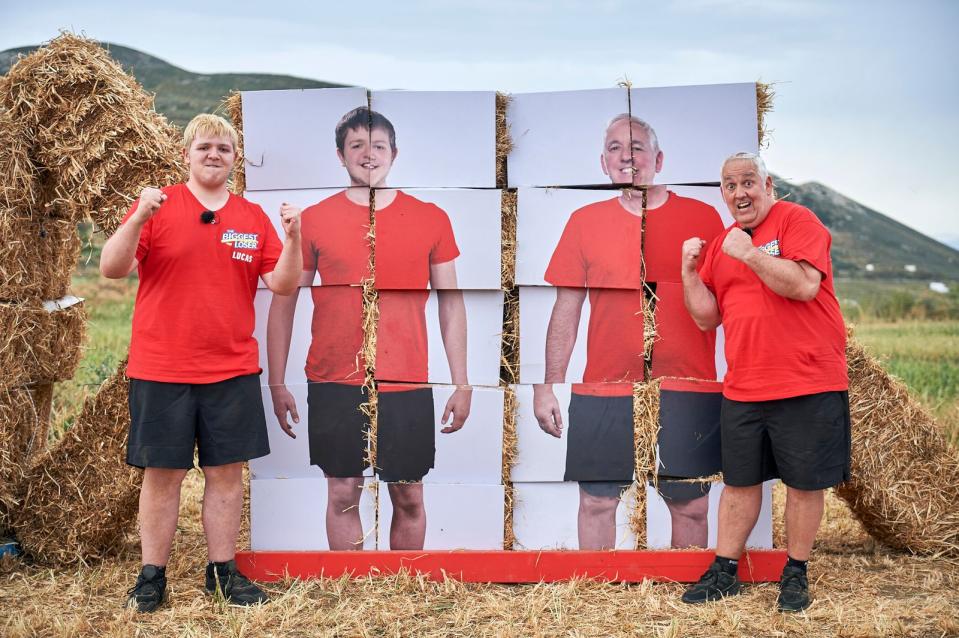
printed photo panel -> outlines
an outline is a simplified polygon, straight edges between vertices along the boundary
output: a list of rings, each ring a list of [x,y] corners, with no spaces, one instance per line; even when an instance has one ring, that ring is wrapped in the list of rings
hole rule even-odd
[[[612,180],[630,182],[631,174],[613,175],[614,180],[607,174],[603,160],[607,125],[612,118],[629,112],[627,91],[622,88],[592,90],[513,94],[507,110],[507,120],[513,144],[508,160],[508,182],[510,187],[533,186],[585,186],[610,184]],[[616,152],[630,155],[628,144],[626,148],[613,148]]]
[[[373,186],[406,188],[413,187],[490,188],[495,187],[495,92],[459,92],[387,90],[371,92],[371,108],[385,120],[395,133],[395,153],[387,178]],[[378,127],[374,121],[374,134]]]
[[[690,481],[668,481],[659,479],[658,490],[650,484],[646,484],[647,498],[647,549],[678,549],[688,547],[703,547],[715,549],[717,538],[719,501],[724,485],[721,481],[712,482]],[[772,549],[772,485],[775,481],[766,481],[762,488],[762,505],[757,522],[746,542],[747,549]]]
[[[355,544],[360,544],[363,550],[376,550],[376,483],[372,479],[332,485],[323,477],[292,479],[258,479],[250,481],[251,547],[252,551],[315,551],[355,549]],[[339,521],[343,527],[327,528],[328,514],[347,519]],[[351,538],[348,532],[344,534],[340,529],[356,529],[362,529],[362,539]]]
[[[505,498],[503,485],[467,485],[381,483],[378,489],[378,548],[382,550],[398,549],[415,550],[453,550],[458,549],[481,550],[502,550]],[[402,532],[393,533],[394,524],[401,530],[405,522],[403,510],[395,506],[394,499],[399,499],[406,509],[421,507],[425,512],[426,523],[425,538]]]
[[[378,191],[375,246],[376,260],[376,287],[381,290],[408,289],[450,289],[499,290],[501,274],[501,191],[492,189],[407,189],[399,191]]]
[[[367,463],[369,418],[359,410],[359,405],[367,400],[363,386],[332,383],[314,384],[295,384],[284,386],[264,386],[262,390],[271,454],[249,461],[252,478],[260,479],[322,478],[327,471],[335,476],[373,476],[373,470]],[[281,418],[289,425],[296,437],[290,437],[282,429]],[[299,420],[298,424],[293,419],[294,411]]]
[[[353,201],[344,188],[331,189],[276,190],[272,191],[247,191],[244,195],[249,201],[259,204],[272,222],[281,240],[286,237],[280,219],[280,208],[284,203],[301,208],[301,236],[304,258],[304,271],[313,275],[305,275],[300,285],[360,285],[369,272],[370,241],[368,237],[369,229],[369,206]],[[260,288],[266,287],[261,278],[257,283]]]
[[[305,189],[350,186],[352,177],[369,185],[370,167],[375,158],[371,153],[369,131],[363,128],[352,129],[357,140],[343,140],[352,143],[338,154],[336,135],[337,125],[345,115],[358,108],[369,106],[366,88],[325,88],[242,92],[242,102],[246,185],[249,190]],[[363,111],[357,119],[368,122],[369,116]]]
[[[544,383],[546,379],[546,350],[563,352],[563,332],[576,334],[563,382],[610,383],[634,382],[643,380],[643,340],[640,290],[521,287],[519,292],[520,314],[520,382],[526,384]],[[558,328],[554,330],[552,342],[546,343],[551,320]]]
[[[645,179],[636,183],[682,184],[719,182],[720,165],[727,156],[740,151],[758,152],[758,140],[756,92],[754,83],[725,84],[647,88],[634,88],[630,90],[631,114],[647,123],[654,130],[662,156],[662,167],[653,180]],[[634,153],[634,165],[641,172],[644,160],[640,153]],[[634,138],[646,141],[646,134],[633,132]]]
[[[267,289],[258,290],[254,302],[256,317],[254,336],[259,346],[260,367],[264,370],[261,380],[262,385],[269,385],[272,377],[277,384],[281,378],[287,385],[320,382],[361,383],[364,377],[364,362],[361,356],[363,340],[362,317],[362,288],[355,286],[315,286],[299,288],[296,295],[285,296],[275,295]],[[285,365],[282,372],[271,367],[271,360],[277,365]],[[286,338],[290,334],[288,349]]]
[[[608,530],[584,520],[584,528],[593,530],[594,536],[580,537],[578,521],[582,486],[574,482],[556,483],[513,483],[513,525],[515,550],[586,549],[600,549],[596,544],[596,538],[612,539],[612,549],[627,550],[636,549],[636,537],[630,525],[630,519],[636,507],[635,484],[626,486],[625,490],[587,487],[597,493],[602,493],[612,499],[618,499],[615,509],[615,523]]]
[[[518,190],[517,207],[517,236],[516,281],[519,286],[546,286],[621,288],[638,289],[641,285],[641,247],[642,217],[632,213],[622,205],[621,198],[633,197],[641,209],[642,193],[635,191],[523,188]]]
[[[377,355],[375,376],[378,381],[449,384],[456,383],[493,386],[498,385],[502,328],[503,292],[496,290],[448,290],[440,291],[382,290],[378,296],[379,318],[377,326]],[[452,371],[463,369],[465,362],[466,380],[453,377]],[[448,320],[444,325],[441,321],[441,315]]]
[[[498,388],[458,388],[454,386],[380,383],[377,410],[377,473],[381,480],[449,484],[501,484],[503,413],[504,392]]]
[[[659,423],[660,427],[657,442],[658,473],[663,477],[696,478],[711,476],[721,471],[720,413],[722,402],[722,384],[718,382],[668,378],[662,380],[660,386]]]
[[[632,384],[555,384],[538,386],[522,385],[514,386],[518,405],[516,424],[517,448],[516,462],[511,471],[511,481],[516,482],[609,481],[629,482],[633,479],[635,459],[632,410]],[[554,398],[559,411],[559,424],[549,409]],[[545,425],[541,425],[535,414],[538,410],[543,412]]]

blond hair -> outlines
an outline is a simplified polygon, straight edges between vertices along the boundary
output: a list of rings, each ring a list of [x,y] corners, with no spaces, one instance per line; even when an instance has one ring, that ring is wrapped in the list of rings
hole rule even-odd
[[[234,152],[237,152],[238,142],[238,134],[235,128],[226,120],[222,117],[216,115],[203,113],[196,116],[192,119],[184,129],[182,143],[185,150],[189,149],[195,139],[199,136],[212,136],[219,137],[229,135],[232,143]]]

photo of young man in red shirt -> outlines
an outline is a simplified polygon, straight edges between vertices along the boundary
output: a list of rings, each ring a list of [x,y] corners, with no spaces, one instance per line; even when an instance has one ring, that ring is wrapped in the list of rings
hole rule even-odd
[[[428,379],[426,307],[430,287],[437,291],[440,331],[456,390],[448,401],[441,419],[444,433],[459,431],[469,416],[472,392],[468,385],[466,349],[467,321],[462,291],[458,290],[454,259],[460,254],[447,213],[438,207],[386,186],[387,176],[398,153],[394,125],[380,113],[361,106],[346,113],[335,128],[337,155],[349,175],[350,187],[302,211],[303,269],[300,286],[311,286],[317,272],[323,285],[310,287],[314,306],[310,345],[305,366],[308,383],[308,429],[311,464],[319,466],[327,477],[328,493],[326,524],[330,550],[362,549],[363,536],[358,507],[363,486],[369,424],[359,408],[365,402],[361,282],[370,276],[370,205],[375,202],[375,282],[378,294],[377,348],[375,370],[379,390],[375,471],[387,485],[394,511],[389,533],[391,549],[423,549],[426,527],[422,479],[433,466],[435,451],[435,420],[432,388],[423,386]],[[284,381],[292,334],[295,299],[275,297],[270,308],[267,331],[269,381],[275,413],[283,430],[294,439],[293,425],[299,422],[298,408]]]

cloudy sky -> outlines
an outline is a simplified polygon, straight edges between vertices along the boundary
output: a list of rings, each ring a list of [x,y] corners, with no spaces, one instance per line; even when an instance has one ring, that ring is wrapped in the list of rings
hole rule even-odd
[[[928,235],[959,246],[959,209],[951,192],[959,166],[959,119],[954,115],[959,98],[959,42],[953,34],[959,23],[959,2],[918,0],[908,3],[881,0],[838,2],[811,0],[682,0],[675,2],[492,0],[316,3],[313,8],[284,0],[221,3],[168,0],[134,10],[131,2],[24,2],[0,8],[0,50],[48,41],[62,28],[132,47],[196,72],[273,72],[360,85],[375,89],[495,89],[513,92],[610,87],[626,76],[638,87],[763,80],[776,83],[775,111],[769,118],[773,140],[765,153],[770,169],[792,180],[817,180]]]

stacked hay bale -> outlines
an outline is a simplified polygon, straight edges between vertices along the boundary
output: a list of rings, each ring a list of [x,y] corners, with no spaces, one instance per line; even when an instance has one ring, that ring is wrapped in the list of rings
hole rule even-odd
[[[90,399],[73,430],[54,451],[44,452],[53,382],[71,378],[79,362],[86,320],[82,300],[66,296],[81,247],[76,224],[91,218],[102,229],[112,233],[135,194],[148,185],[165,185],[179,179],[177,131],[152,110],[152,98],[93,41],[66,34],[18,61],[0,81],[0,141],[6,152],[0,158],[0,239],[5,247],[0,262],[0,363],[6,373],[0,381],[0,528],[12,527],[28,552],[55,560],[75,560],[97,555],[128,531],[135,515],[135,485],[121,455],[128,417],[124,401],[115,398],[126,392],[122,372],[109,384],[107,394]]]
[[[948,444],[934,418],[911,397],[903,384],[890,376],[850,334],[846,350],[850,382],[850,412],[852,420],[852,479],[837,488],[837,492],[848,504],[870,535],[892,547],[925,554],[959,555],[959,452]]]

